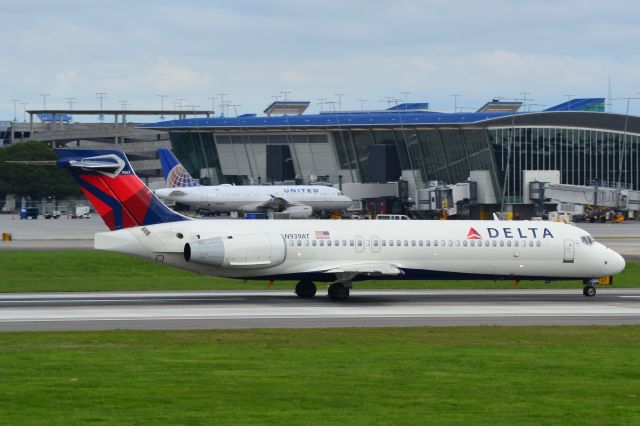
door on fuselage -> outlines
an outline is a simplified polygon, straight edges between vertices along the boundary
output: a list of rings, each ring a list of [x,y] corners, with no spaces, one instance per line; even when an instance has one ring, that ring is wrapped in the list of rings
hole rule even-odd
[[[568,240],[564,240],[564,253],[563,262],[566,263],[574,263],[575,257],[575,242],[572,240],[566,239]]]

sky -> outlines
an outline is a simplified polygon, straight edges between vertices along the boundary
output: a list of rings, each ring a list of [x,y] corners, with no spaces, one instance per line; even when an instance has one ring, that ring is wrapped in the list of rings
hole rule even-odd
[[[0,68],[0,120],[13,120],[15,99],[17,120],[22,122],[24,109],[48,107],[65,108],[71,104],[73,109],[99,108],[98,92],[105,92],[104,108],[121,108],[124,100],[127,109],[164,108],[211,109],[213,100],[216,113],[220,113],[221,92],[229,114],[260,113],[277,98],[312,102],[308,111],[382,109],[389,105],[388,98],[430,103],[432,110],[450,112],[475,110],[496,96],[508,100],[527,98],[527,109],[541,110],[575,97],[608,97],[610,80],[613,112],[626,113],[627,97],[640,97],[640,19],[640,2],[629,0],[456,0],[287,0],[183,1],[0,0],[0,35],[4,52]],[[640,99],[628,101],[631,114],[640,114]]]

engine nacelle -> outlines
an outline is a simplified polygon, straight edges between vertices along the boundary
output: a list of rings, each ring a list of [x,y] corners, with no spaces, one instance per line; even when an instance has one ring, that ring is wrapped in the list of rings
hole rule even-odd
[[[291,206],[283,210],[283,213],[288,213],[291,219],[303,219],[308,218],[312,216],[313,211],[311,207],[306,205],[294,205],[296,206]]]
[[[257,269],[274,267],[283,263],[286,257],[286,245],[283,238],[280,234],[268,233],[255,233],[253,234],[237,234],[192,241],[186,244],[184,248],[184,257],[186,261],[222,268],[237,269]]]

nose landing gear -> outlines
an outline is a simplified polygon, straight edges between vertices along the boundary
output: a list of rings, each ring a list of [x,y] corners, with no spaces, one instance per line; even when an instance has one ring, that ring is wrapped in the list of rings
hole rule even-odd
[[[591,285],[588,285],[583,288],[583,295],[588,297],[592,297],[596,295],[597,292],[595,287]]]

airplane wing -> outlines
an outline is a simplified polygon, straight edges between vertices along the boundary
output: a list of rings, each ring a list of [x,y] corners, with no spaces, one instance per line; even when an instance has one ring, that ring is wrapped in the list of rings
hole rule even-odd
[[[404,275],[404,272],[395,265],[387,263],[361,263],[357,264],[342,265],[322,272],[328,274],[354,274],[353,276],[359,275],[376,276],[393,276]]]
[[[260,206],[264,209],[283,210],[295,204],[288,201],[282,197],[271,195],[271,198]]]

